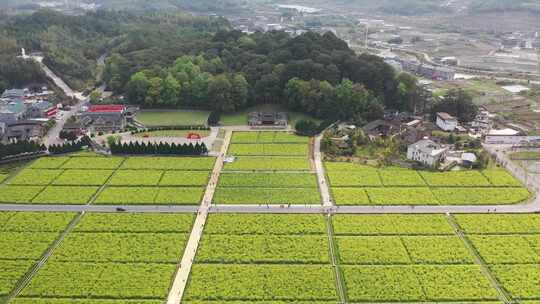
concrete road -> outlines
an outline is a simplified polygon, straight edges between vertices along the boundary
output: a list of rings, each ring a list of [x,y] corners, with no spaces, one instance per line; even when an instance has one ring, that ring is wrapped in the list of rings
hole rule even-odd
[[[228,131],[225,136],[221,152],[218,156],[209,181],[199,210],[182,258],[179,269],[178,269],[167,299],[167,304],[179,304],[185,291],[192,266],[204,229],[213,197],[218,184],[220,174],[223,167],[223,162],[232,136],[232,132]]]
[[[320,136],[315,137],[314,144],[314,159],[315,167],[319,189],[321,195],[323,206],[330,207],[334,205],[332,201],[328,184],[325,173],[324,166],[322,160],[321,145],[322,135],[318,135]]]

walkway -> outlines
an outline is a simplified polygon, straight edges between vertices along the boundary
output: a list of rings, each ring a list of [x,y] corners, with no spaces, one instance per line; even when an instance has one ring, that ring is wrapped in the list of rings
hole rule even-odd
[[[322,135],[318,135],[320,136],[315,137],[314,144],[314,160],[318,183],[319,188],[323,204],[323,206],[327,207],[331,207],[334,205],[331,198],[329,187],[327,182],[324,168],[323,164],[322,159],[321,147]]]
[[[184,293],[191,270],[202,235],[209,212],[212,201],[219,179],[220,174],[223,166],[223,162],[232,136],[232,132],[228,131],[225,137],[221,152],[218,156],[209,182],[206,190],[187,244],[178,270],[168,296],[167,304],[176,304],[180,303]]]

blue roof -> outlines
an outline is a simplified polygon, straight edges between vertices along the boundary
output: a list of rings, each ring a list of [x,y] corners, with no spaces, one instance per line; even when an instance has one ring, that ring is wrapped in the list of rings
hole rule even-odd
[[[12,113],[16,114],[21,113],[25,111],[25,106],[23,101],[18,100],[14,100],[7,103],[0,104],[0,112],[5,113]]]

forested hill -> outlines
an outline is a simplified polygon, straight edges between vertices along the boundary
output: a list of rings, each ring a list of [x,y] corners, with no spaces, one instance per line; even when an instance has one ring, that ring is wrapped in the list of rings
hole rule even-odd
[[[199,17],[179,12],[167,13],[150,12],[144,13],[109,11],[99,11],[79,16],[71,16],[48,10],[41,10],[31,15],[7,16],[0,17],[0,38],[15,44],[14,50],[23,47],[30,51],[41,51],[45,56],[45,63],[64,77],[67,82],[76,89],[82,89],[93,83],[96,73],[96,61],[99,56],[110,49],[119,46],[142,62],[146,61],[155,64],[162,64],[172,61],[186,50],[190,51],[197,46],[198,41],[208,41],[213,33],[230,27],[228,21],[222,18]]]
[[[414,89],[414,80],[406,85],[399,86],[401,81],[392,68],[376,56],[355,54],[345,43],[330,32],[323,35],[310,32],[294,38],[283,32],[258,33],[247,35],[237,31],[219,31],[197,56],[182,56],[172,64],[160,66],[152,65],[140,70],[143,64],[131,55],[128,60],[121,50],[110,57],[105,72],[105,77],[110,87],[118,93],[126,93],[128,101],[146,107],[192,107],[231,112],[259,103],[280,103],[291,109],[309,113],[324,119],[368,119],[380,115],[384,106],[407,109],[406,95]]]

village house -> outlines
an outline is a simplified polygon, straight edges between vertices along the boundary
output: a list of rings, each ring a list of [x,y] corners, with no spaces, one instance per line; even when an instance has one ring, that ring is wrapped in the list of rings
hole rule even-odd
[[[455,130],[458,126],[458,122],[456,118],[445,112],[440,112],[436,113],[437,116],[436,121],[436,125],[441,129],[444,131],[450,132]]]
[[[408,146],[407,155],[407,159],[418,162],[425,166],[432,167],[437,167],[445,158],[448,151],[448,148],[434,142],[434,141],[428,139],[424,139]]]
[[[474,120],[471,124],[472,128],[478,131],[488,131],[491,127],[491,121],[489,116],[489,112],[485,110],[481,110],[477,115]]]
[[[123,130],[127,124],[127,120],[126,116],[128,115],[127,107],[123,105],[90,105],[85,111],[79,114],[79,119],[89,125],[88,129],[92,132],[108,132]]]
[[[248,122],[249,126],[253,127],[264,126],[269,126],[286,127],[288,123],[287,117],[287,113],[277,112],[253,112],[248,114]]]

